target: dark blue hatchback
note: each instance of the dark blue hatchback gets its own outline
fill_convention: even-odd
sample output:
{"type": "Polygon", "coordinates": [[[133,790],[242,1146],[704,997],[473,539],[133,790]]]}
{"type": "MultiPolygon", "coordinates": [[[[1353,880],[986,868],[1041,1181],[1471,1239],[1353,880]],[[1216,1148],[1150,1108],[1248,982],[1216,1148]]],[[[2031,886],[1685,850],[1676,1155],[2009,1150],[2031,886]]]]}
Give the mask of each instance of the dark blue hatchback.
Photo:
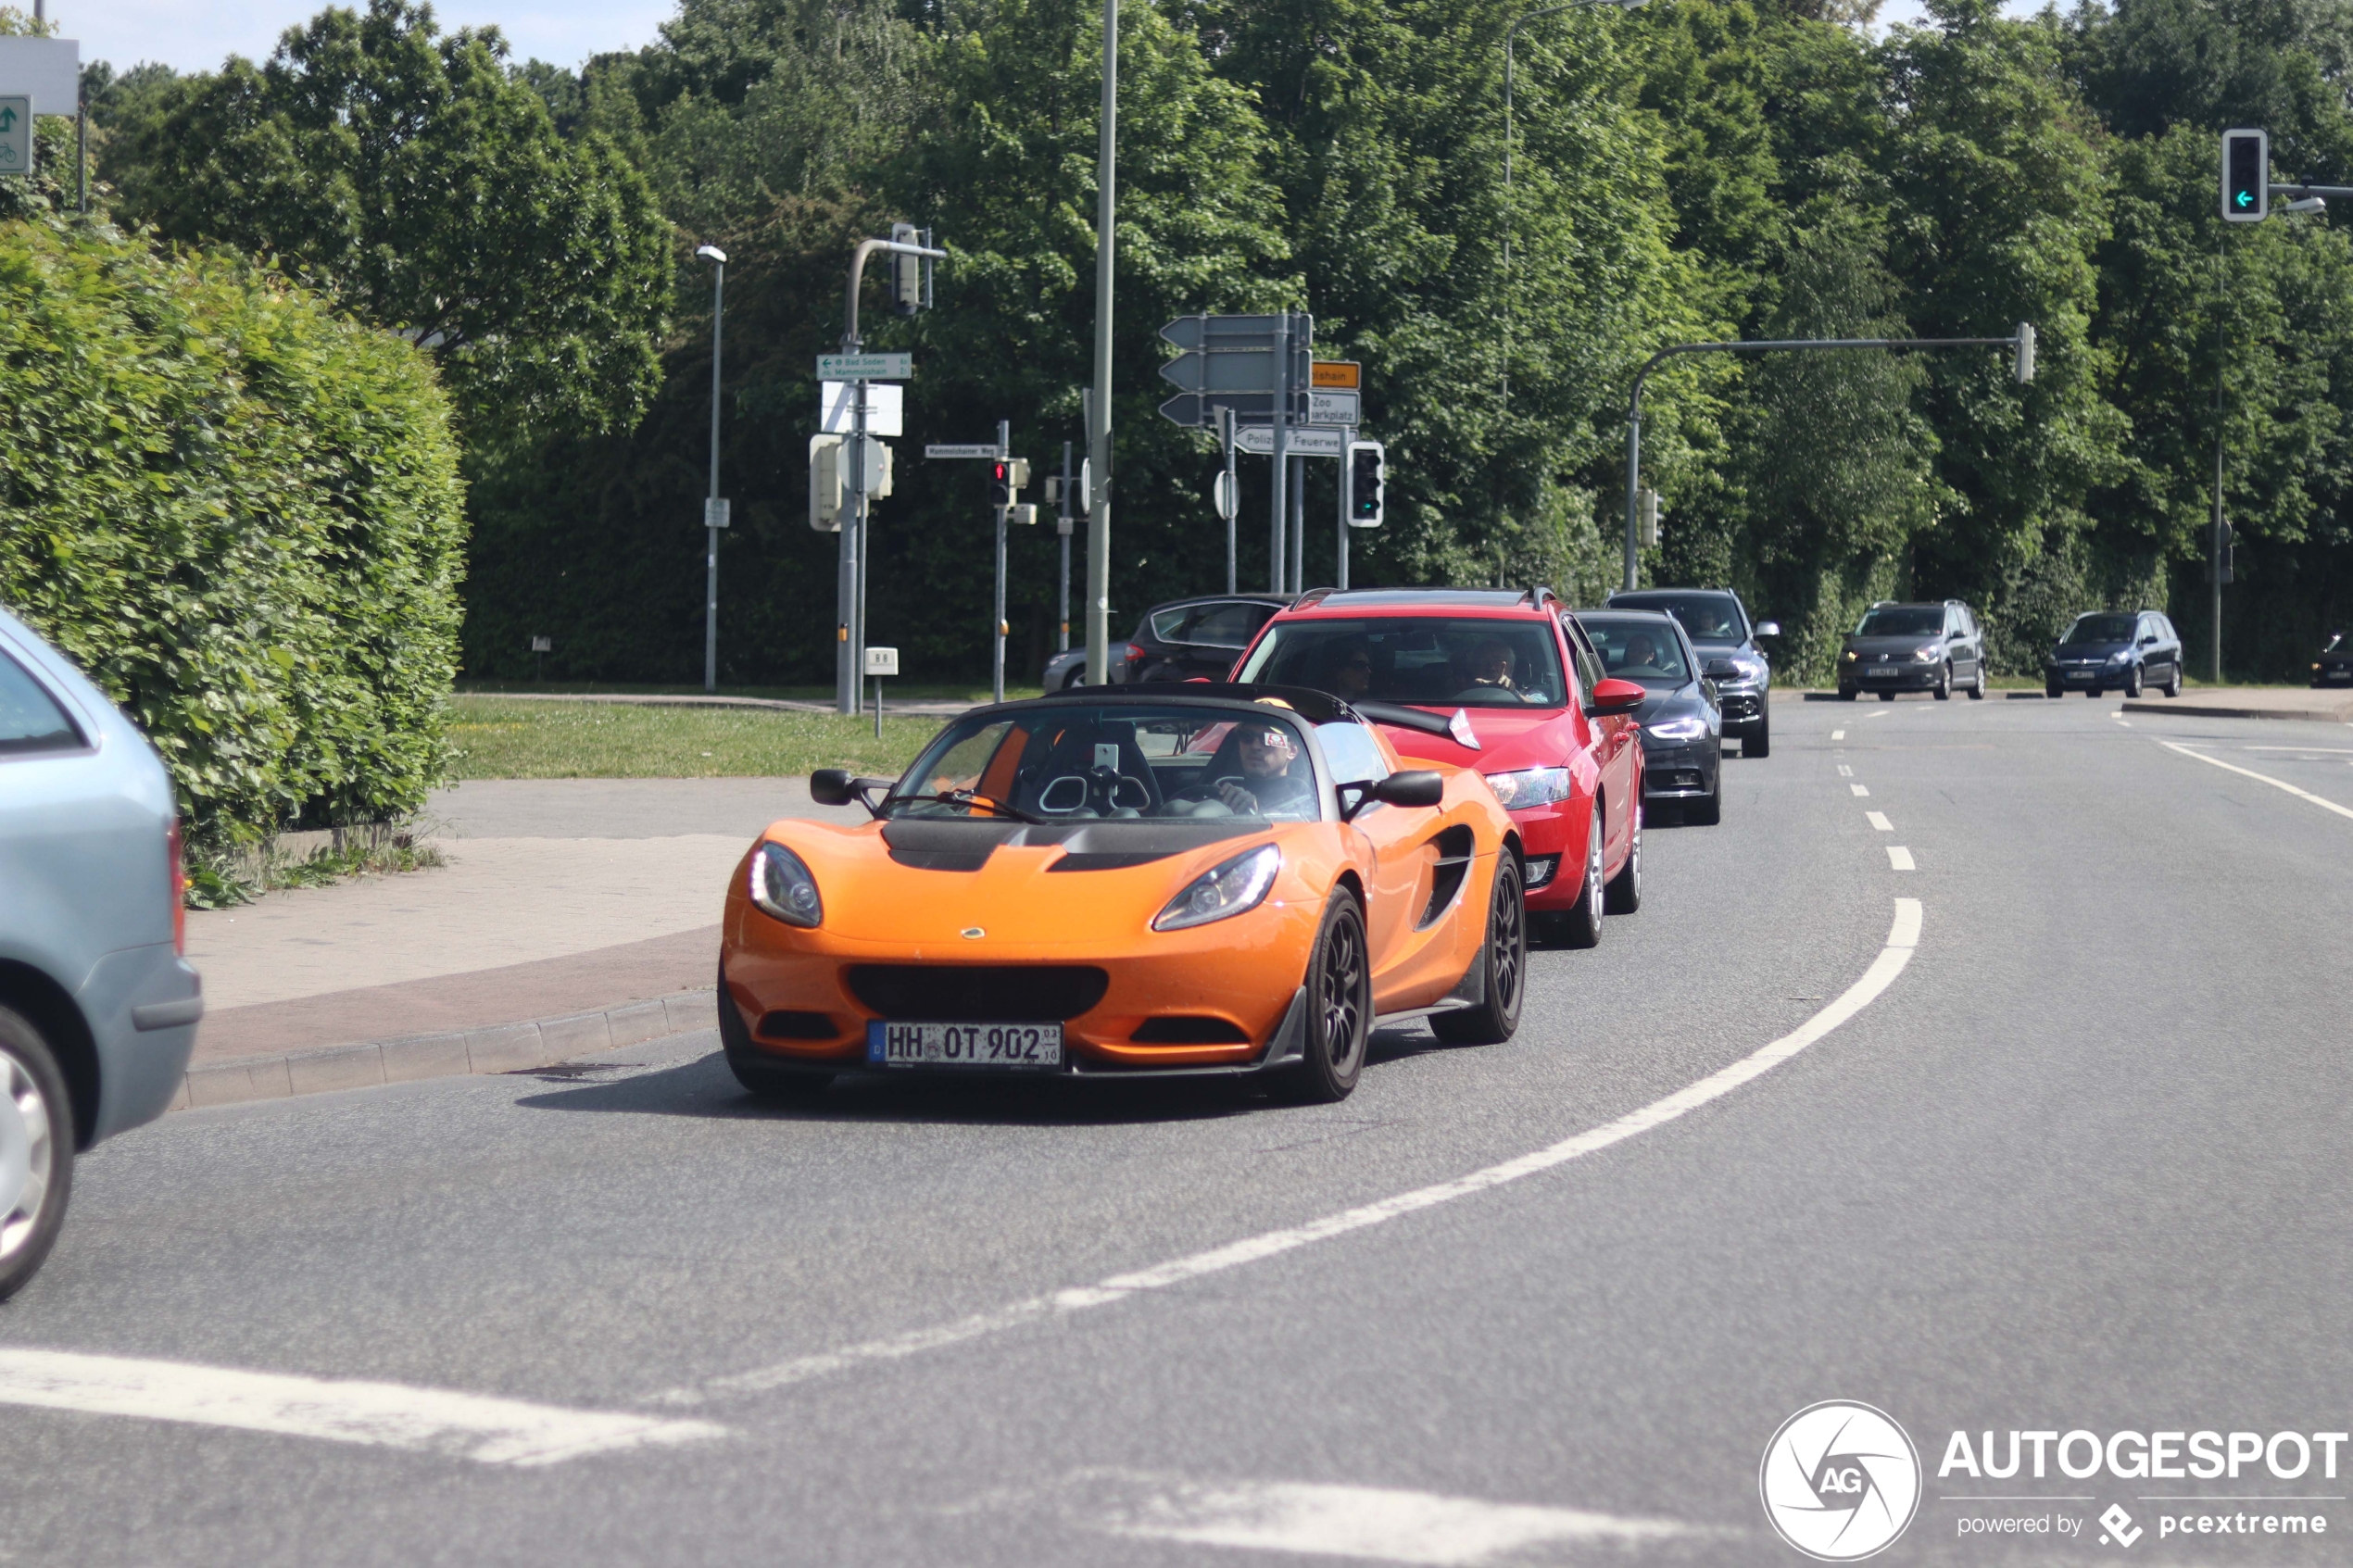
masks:
{"type": "Polygon", "coordinates": [[[2146,687],[2155,686],[2170,697],[2179,696],[2183,684],[2182,643],[2168,618],[2157,612],[2144,610],[2135,612],[2095,612],[2080,615],[2045,659],[2045,696],[2056,698],[2072,690],[2095,697],[2108,691],[2120,691],[2129,697],[2139,697],[2146,687]]]}

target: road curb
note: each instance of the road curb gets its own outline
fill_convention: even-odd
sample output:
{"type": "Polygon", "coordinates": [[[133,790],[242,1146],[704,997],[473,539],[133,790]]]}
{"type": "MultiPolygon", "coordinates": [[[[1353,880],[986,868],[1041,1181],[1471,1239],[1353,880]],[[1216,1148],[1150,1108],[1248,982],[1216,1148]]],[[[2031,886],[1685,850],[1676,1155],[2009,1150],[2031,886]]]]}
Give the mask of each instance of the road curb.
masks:
{"type": "Polygon", "coordinates": [[[2331,722],[2353,722],[2353,703],[2340,702],[2327,706],[2297,706],[2288,705],[2304,699],[2287,698],[2273,706],[2232,701],[2226,698],[2203,699],[2191,697],[2176,699],[2127,698],[2121,708],[2127,713],[2173,714],[2189,717],[2208,717],[2331,722]]]}
{"type": "Polygon", "coordinates": [[[533,1021],[239,1059],[190,1068],[170,1110],[180,1110],[441,1077],[524,1071],[715,1025],[715,993],[707,987],[610,1009],[533,1021]]]}

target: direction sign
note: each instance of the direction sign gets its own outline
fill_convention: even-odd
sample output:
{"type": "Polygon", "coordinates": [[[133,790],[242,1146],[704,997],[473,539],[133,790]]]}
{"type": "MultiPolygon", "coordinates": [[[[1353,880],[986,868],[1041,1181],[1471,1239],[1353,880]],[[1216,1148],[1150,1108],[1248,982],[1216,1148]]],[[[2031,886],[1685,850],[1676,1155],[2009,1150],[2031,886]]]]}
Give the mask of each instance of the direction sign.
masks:
{"type": "Polygon", "coordinates": [[[1308,395],[1308,423],[1315,426],[1350,427],[1361,423],[1361,395],[1353,391],[1334,392],[1314,391],[1308,395]]]}
{"type": "Polygon", "coordinates": [[[905,380],[912,377],[912,355],[907,352],[851,355],[824,355],[817,357],[817,373],[822,380],[905,380]]]}
{"type": "Polygon", "coordinates": [[[1361,363],[1353,361],[1316,361],[1312,364],[1311,383],[1312,388],[1353,391],[1361,390],[1361,363]]]}
{"type": "Polygon", "coordinates": [[[32,99],[27,95],[0,96],[0,175],[24,175],[33,172],[33,128],[32,99]]]}
{"type": "Polygon", "coordinates": [[[0,37],[0,94],[24,94],[42,106],[41,113],[71,118],[78,113],[81,86],[80,44],[77,40],[18,35],[0,37]]]}
{"type": "Polygon", "coordinates": [[[1161,376],[1186,391],[1160,407],[1162,414],[1177,423],[1197,426],[1211,422],[1218,407],[1270,420],[1279,389],[1286,383],[1296,392],[1305,391],[1312,357],[1313,317],[1302,312],[1285,315],[1183,316],[1162,327],[1160,336],[1185,351],[1160,368],[1161,376]],[[1288,376],[1277,358],[1277,343],[1288,332],[1288,376]]]}
{"type": "MultiPolygon", "coordinates": [[[[1295,427],[1289,432],[1286,444],[1287,451],[1291,456],[1338,458],[1343,455],[1347,445],[1348,432],[1340,428],[1295,427]]],[[[1242,426],[1236,431],[1236,445],[1239,450],[1264,456],[1272,456],[1274,432],[1270,426],[1242,426]]]]}
{"type": "Polygon", "coordinates": [[[1002,456],[1002,449],[995,444],[950,444],[947,445],[926,445],[924,455],[928,458],[975,458],[993,460],[1002,456]]]}
{"type": "MultiPolygon", "coordinates": [[[[896,384],[865,383],[866,397],[867,433],[875,436],[903,436],[903,388],[896,384]]],[[[849,433],[855,430],[856,399],[852,391],[860,383],[829,381],[821,383],[821,430],[830,433],[849,433]]]]}

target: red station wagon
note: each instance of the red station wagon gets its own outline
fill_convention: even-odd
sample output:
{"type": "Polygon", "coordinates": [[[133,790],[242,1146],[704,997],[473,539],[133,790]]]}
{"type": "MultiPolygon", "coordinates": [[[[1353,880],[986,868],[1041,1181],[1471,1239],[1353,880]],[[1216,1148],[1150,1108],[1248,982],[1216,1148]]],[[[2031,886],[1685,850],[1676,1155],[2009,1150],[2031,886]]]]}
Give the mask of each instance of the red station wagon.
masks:
{"type": "Polygon", "coordinates": [[[1631,711],[1643,699],[1643,687],[1604,676],[1601,662],[1549,589],[1529,591],[1439,589],[1309,592],[1270,620],[1235,666],[1233,681],[1305,686],[1333,693],[1383,729],[1400,754],[1478,769],[1510,812],[1523,838],[1528,909],[1574,947],[1597,943],[1604,912],[1631,912],[1640,902],[1642,757],[1631,711]]]}

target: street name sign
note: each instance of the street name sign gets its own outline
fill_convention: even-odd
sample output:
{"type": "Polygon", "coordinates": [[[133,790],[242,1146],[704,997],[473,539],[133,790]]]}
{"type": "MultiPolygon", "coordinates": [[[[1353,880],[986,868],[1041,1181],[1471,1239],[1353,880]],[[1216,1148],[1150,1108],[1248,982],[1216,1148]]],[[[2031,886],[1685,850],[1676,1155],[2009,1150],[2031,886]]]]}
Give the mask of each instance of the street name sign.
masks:
{"type": "Polygon", "coordinates": [[[24,175],[33,172],[33,131],[32,98],[25,95],[0,96],[0,175],[24,175]]]}
{"type": "Polygon", "coordinates": [[[817,372],[821,380],[907,380],[912,377],[912,353],[879,353],[852,355],[824,355],[817,358],[817,372]]]}
{"type": "Polygon", "coordinates": [[[1355,391],[1338,392],[1311,391],[1308,396],[1308,423],[1315,426],[1351,427],[1361,423],[1361,395],[1355,391]]]}
{"type": "Polygon", "coordinates": [[[1001,448],[994,444],[936,444],[925,445],[925,456],[928,458],[975,458],[994,461],[1002,455],[1001,448]]]}
{"type": "Polygon", "coordinates": [[[704,505],[704,524],[707,529],[724,529],[731,526],[731,499],[724,497],[708,497],[704,505]]]}
{"type": "Polygon", "coordinates": [[[1361,363],[1353,361],[1314,361],[1310,384],[1314,389],[1361,391],[1361,363]]]}
{"type": "MultiPolygon", "coordinates": [[[[1289,456],[1340,458],[1347,446],[1348,433],[1345,430],[1312,427],[1292,427],[1287,435],[1286,446],[1289,456]]],[[[1236,445],[1239,450],[1264,456],[1272,456],[1274,432],[1269,425],[1239,427],[1236,433],[1236,445]]]]}
{"type": "MultiPolygon", "coordinates": [[[[866,383],[867,433],[874,436],[903,436],[903,388],[896,384],[866,383]]],[[[853,389],[860,383],[853,382],[827,381],[821,383],[821,431],[832,433],[849,433],[854,431],[857,401],[853,389]]]]}

